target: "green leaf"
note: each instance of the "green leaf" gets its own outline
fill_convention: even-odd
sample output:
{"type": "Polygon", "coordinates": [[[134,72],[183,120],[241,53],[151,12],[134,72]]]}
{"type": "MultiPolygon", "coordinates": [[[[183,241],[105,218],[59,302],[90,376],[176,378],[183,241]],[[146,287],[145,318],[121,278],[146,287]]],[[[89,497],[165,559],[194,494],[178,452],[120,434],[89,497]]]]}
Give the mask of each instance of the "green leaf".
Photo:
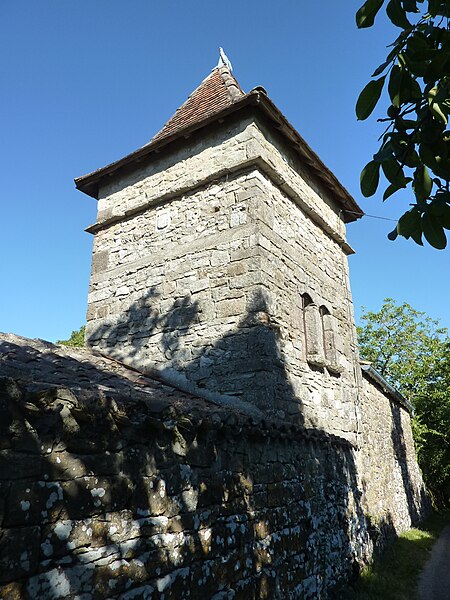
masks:
{"type": "Polygon", "coordinates": [[[446,229],[450,229],[450,207],[445,200],[440,200],[438,196],[437,198],[433,200],[429,208],[430,212],[433,216],[437,218],[442,227],[446,229]]]}
{"type": "Polygon", "coordinates": [[[376,77],[381,74],[392,61],[392,59],[387,59],[386,61],[377,67],[377,69],[373,72],[372,77],[376,77]]]}
{"type": "Polygon", "coordinates": [[[382,165],[383,172],[386,178],[390,183],[395,185],[400,188],[406,187],[406,184],[404,172],[401,166],[396,159],[391,159],[391,160],[383,162],[382,165]]]}
{"type": "Polygon", "coordinates": [[[422,230],[417,229],[413,231],[412,231],[410,236],[418,245],[423,246],[422,235],[422,230]]]}
{"type": "Polygon", "coordinates": [[[423,163],[427,166],[434,171],[436,164],[436,159],[433,150],[433,146],[422,143],[419,148],[419,155],[423,163]]]}
{"type": "Polygon", "coordinates": [[[420,131],[420,140],[421,144],[433,145],[436,144],[441,137],[443,127],[441,123],[436,121],[431,118],[427,118],[422,124],[420,131]]]}
{"type": "Polygon", "coordinates": [[[450,181],[450,160],[445,160],[440,157],[436,157],[436,162],[435,166],[433,170],[436,175],[446,181],[450,181]]]}
{"type": "Polygon", "coordinates": [[[385,79],[385,75],[378,80],[370,81],[361,92],[357,101],[356,108],[356,113],[358,120],[365,120],[373,111],[380,97],[383,87],[385,79]]]}
{"type": "Polygon", "coordinates": [[[408,12],[412,12],[416,13],[420,11],[417,7],[417,0],[404,0],[403,3],[404,9],[408,12]]]}
{"type": "Polygon", "coordinates": [[[439,50],[432,59],[429,63],[424,74],[424,81],[426,84],[433,83],[441,78],[444,73],[445,73],[450,59],[450,55],[448,51],[446,52],[443,50],[439,50]]]}
{"type": "Polygon", "coordinates": [[[379,174],[380,164],[375,161],[370,161],[364,168],[361,173],[360,180],[360,185],[362,194],[367,197],[374,195],[377,189],[379,181],[379,174]]]}
{"type": "Polygon", "coordinates": [[[394,241],[397,239],[398,235],[398,232],[396,227],[394,230],[389,233],[387,237],[388,237],[389,240],[394,241]]]}
{"type": "Polygon", "coordinates": [[[406,185],[412,181],[412,178],[409,177],[404,179],[405,185],[404,185],[399,186],[394,184],[390,184],[386,189],[383,195],[383,201],[387,200],[388,198],[398,191],[402,189],[405,189],[406,185]]]}
{"type": "Polygon", "coordinates": [[[418,83],[406,69],[403,69],[402,73],[401,88],[401,102],[407,102],[422,99],[422,91],[418,83]]]}
{"type": "Polygon", "coordinates": [[[385,161],[390,160],[393,158],[393,150],[391,144],[388,142],[373,156],[373,160],[380,163],[385,161]]]}
{"type": "Polygon", "coordinates": [[[391,71],[388,86],[388,90],[392,105],[398,108],[400,105],[401,83],[402,79],[402,71],[398,65],[394,65],[391,71]]]}
{"type": "Polygon", "coordinates": [[[428,10],[429,14],[433,17],[436,16],[436,15],[440,8],[442,3],[441,0],[428,0],[428,10]]]}
{"type": "Polygon", "coordinates": [[[399,0],[390,0],[386,8],[387,15],[393,24],[403,29],[408,29],[412,27],[411,23],[407,19],[405,11],[402,6],[399,0]]]}
{"type": "Polygon", "coordinates": [[[418,202],[426,200],[430,195],[433,183],[431,179],[427,167],[424,165],[422,165],[417,167],[414,173],[414,182],[413,186],[415,195],[418,202]]]}
{"type": "Polygon", "coordinates": [[[384,0],[367,0],[356,13],[356,23],[358,28],[364,28],[371,27],[374,23],[375,18],[377,14],[384,2],[384,0]]]}
{"type": "Polygon", "coordinates": [[[430,245],[437,249],[444,249],[447,244],[446,236],[443,227],[438,218],[429,211],[424,213],[422,220],[422,227],[424,235],[426,239],[430,245]]]}
{"type": "Polygon", "coordinates": [[[436,102],[431,102],[429,107],[434,117],[435,117],[441,122],[447,125],[448,121],[448,119],[446,115],[442,110],[438,103],[436,102]]]}
{"type": "Polygon", "coordinates": [[[425,61],[431,59],[436,55],[436,51],[433,46],[432,43],[423,33],[417,31],[407,39],[406,54],[412,61],[425,61]]]}
{"type": "Polygon", "coordinates": [[[401,189],[403,189],[393,184],[390,184],[386,189],[383,195],[383,201],[387,200],[388,198],[401,189]]]}
{"type": "Polygon", "coordinates": [[[411,73],[412,74],[418,77],[422,77],[425,75],[428,65],[427,61],[421,61],[413,60],[405,53],[405,60],[408,68],[411,73]]]}
{"type": "Polygon", "coordinates": [[[420,163],[420,159],[418,154],[417,154],[416,150],[412,149],[409,149],[407,153],[403,158],[403,163],[408,167],[413,168],[417,167],[420,163]]]}
{"type": "Polygon", "coordinates": [[[394,150],[395,157],[400,161],[398,162],[403,162],[405,155],[407,155],[410,150],[411,145],[409,136],[403,132],[394,132],[391,137],[390,141],[392,146],[394,150]]]}
{"type": "Polygon", "coordinates": [[[399,220],[397,225],[397,229],[398,233],[407,239],[411,237],[420,245],[422,245],[421,236],[422,232],[421,219],[421,215],[417,207],[413,207],[413,208],[402,215],[399,220]]]}

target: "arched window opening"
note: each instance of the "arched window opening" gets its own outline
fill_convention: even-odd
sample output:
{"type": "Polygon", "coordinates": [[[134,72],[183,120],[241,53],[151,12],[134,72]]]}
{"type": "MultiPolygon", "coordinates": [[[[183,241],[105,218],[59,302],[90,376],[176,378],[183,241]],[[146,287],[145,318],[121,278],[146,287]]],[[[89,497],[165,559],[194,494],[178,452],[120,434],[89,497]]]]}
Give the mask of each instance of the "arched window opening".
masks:
{"type": "Polygon", "coordinates": [[[305,293],[301,295],[302,301],[302,305],[303,311],[308,305],[313,304],[313,301],[310,295],[306,293],[305,293]]]}

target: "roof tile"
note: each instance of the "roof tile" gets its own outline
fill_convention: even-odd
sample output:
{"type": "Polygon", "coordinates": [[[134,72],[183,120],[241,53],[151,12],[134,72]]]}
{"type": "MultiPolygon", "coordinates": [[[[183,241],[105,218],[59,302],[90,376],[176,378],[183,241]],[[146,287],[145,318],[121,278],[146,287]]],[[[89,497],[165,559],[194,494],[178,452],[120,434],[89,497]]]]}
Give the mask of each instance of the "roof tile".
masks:
{"type": "Polygon", "coordinates": [[[234,77],[226,66],[217,66],[208,76],[192,93],[185,102],[166,123],[162,129],[152,138],[151,143],[179,132],[183,129],[203,120],[226,108],[245,95],[234,77]]]}

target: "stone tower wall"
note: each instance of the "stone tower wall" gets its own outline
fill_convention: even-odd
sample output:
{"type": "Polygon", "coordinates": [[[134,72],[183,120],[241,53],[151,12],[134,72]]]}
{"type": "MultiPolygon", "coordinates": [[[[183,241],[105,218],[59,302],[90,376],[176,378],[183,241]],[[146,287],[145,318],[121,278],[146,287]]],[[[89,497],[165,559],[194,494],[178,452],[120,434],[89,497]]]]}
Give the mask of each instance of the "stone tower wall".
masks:
{"type": "MultiPolygon", "coordinates": [[[[138,368],[154,368],[177,373],[195,385],[225,395],[238,396],[269,412],[297,418],[303,423],[351,437],[355,430],[354,329],[348,283],[344,225],[332,200],[309,177],[290,150],[265,130],[265,124],[246,119],[193,141],[152,164],[111,183],[101,190],[89,297],[87,336],[89,344],[138,368]],[[334,336],[336,373],[306,362],[306,334],[301,295],[310,293],[318,312],[320,305],[328,308],[336,330],[334,336]]],[[[320,318],[315,337],[323,337],[320,318]]]]}
{"type": "Polygon", "coordinates": [[[409,412],[370,380],[361,379],[348,274],[345,226],[338,205],[273,129],[244,111],[239,121],[226,122],[175,143],[153,156],[151,164],[136,163],[133,170],[119,172],[101,187],[97,223],[89,229],[95,236],[86,331],[89,346],[139,369],[162,376],[148,378],[86,349],[75,351],[35,342],[30,345],[3,340],[2,367],[16,380],[0,378],[1,439],[0,462],[0,598],[9,598],[181,598],[328,598],[394,533],[405,529],[425,515],[429,506],[414,454],[409,412]],[[60,377],[47,385],[44,378],[60,368],[60,377]],[[184,394],[182,380],[196,393],[184,394]],[[16,371],[21,359],[25,370],[16,371]]]}
{"type": "Polygon", "coordinates": [[[263,277],[270,299],[271,318],[278,328],[279,347],[283,355],[287,379],[294,399],[289,413],[302,412],[306,426],[324,429],[354,439],[357,430],[356,413],[358,383],[355,377],[356,351],[352,301],[349,290],[347,258],[338,243],[313,222],[308,217],[279,187],[264,177],[264,190],[260,197],[259,224],[259,242],[261,249],[261,266],[263,277]],[[329,314],[326,318],[333,324],[332,357],[326,355],[322,337],[324,332],[320,307],[326,307],[329,314]],[[315,306],[311,306],[317,315],[317,322],[313,322],[313,331],[308,331],[308,316],[302,304],[302,298],[307,293],[315,306]],[[323,364],[310,360],[310,347],[316,340],[323,354],[323,364]]]}

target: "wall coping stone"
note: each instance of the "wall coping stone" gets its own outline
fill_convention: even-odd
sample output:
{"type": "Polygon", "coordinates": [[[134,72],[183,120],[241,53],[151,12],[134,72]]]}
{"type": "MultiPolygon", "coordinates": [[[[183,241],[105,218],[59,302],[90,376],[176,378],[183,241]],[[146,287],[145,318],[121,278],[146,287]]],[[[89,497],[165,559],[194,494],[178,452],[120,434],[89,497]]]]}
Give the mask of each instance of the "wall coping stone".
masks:
{"type": "Polygon", "coordinates": [[[102,411],[107,397],[114,400],[107,412],[112,415],[116,414],[118,405],[123,416],[138,409],[148,416],[148,425],[169,430],[172,422],[174,428],[181,420],[185,423],[188,415],[193,415],[193,425],[202,423],[204,427],[218,431],[222,430],[232,436],[247,435],[251,437],[296,439],[301,438],[307,440],[333,444],[349,448],[354,446],[347,440],[320,430],[307,428],[280,418],[267,417],[246,402],[227,396],[204,398],[196,396],[188,391],[177,388],[163,380],[164,374],[156,370],[150,374],[143,373],[103,354],[84,348],[71,348],[57,345],[41,340],[32,340],[11,334],[0,334],[0,350],[1,388],[15,384],[24,391],[26,395],[17,394],[18,402],[30,403],[30,397],[44,397],[47,393],[52,398],[66,399],[69,404],[76,404],[78,396],[96,401],[102,411]]]}

